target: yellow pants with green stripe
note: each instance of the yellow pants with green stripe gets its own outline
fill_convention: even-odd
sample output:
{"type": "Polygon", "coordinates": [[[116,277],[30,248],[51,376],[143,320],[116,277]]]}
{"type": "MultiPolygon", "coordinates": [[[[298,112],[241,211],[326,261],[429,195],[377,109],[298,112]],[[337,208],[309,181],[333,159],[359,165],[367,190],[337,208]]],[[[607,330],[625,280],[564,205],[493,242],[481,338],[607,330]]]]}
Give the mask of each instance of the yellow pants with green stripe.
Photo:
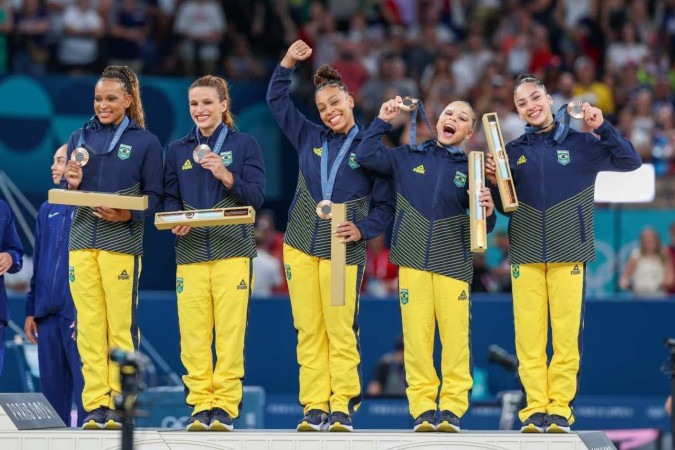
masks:
{"type": "Polygon", "coordinates": [[[361,400],[360,355],[357,317],[360,286],[363,276],[363,266],[346,265],[345,306],[331,306],[330,291],[330,260],[311,256],[284,243],[283,253],[294,322],[298,337],[297,357],[300,368],[299,387],[299,401],[303,405],[305,413],[313,409],[351,414],[359,408],[361,400]]]}
{"type": "Polygon", "coordinates": [[[537,412],[564,416],[573,424],[574,417],[571,405],[577,393],[581,350],[581,333],[583,326],[583,313],[585,278],[585,263],[543,263],[512,265],[513,300],[517,357],[519,361],[519,375],[526,393],[527,405],[518,415],[522,421],[537,412]],[[547,348],[549,315],[551,324],[553,356],[547,365],[547,348]]]}
{"type": "Polygon", "coordinates": [[[110,349],[117,348],[127,351],[138,351],[140,336],[137,319],[138,283],[141,270],[141,260],[140,256],[93,249],[69,251],[69,270],[70,288],[77,312],[77,343],[82,362],[82,371],[85,384],[82,395],[84,409],[89,412],[101,406],[114,408],[114,396],[120,392],[119,366],[109,360],[110,349]]]}
{"type": "Polygon", "coordinates": [[[469,392],[473,385],[471,366],[469,334],[470,316],[470,293],[468,283],[435,273],[404,267],[399,267],[399,293],[404,343],[404,357],[410,414],[414,418],[429,410],[449,410],[459,417],[463,416],[469,405],[469,392]],[[434,365],[433,355],[436,322],[442,347],[441,364],[442,387],[434,365]]]}
{"type": "Polygon", "coordinates": [[[243,394],[244,360],[244,345],[248,316],[248,310],[253,281],[251,257],[234,257],[225,259],[197,263],[177,265],[176,285],[181,351],[181,360],[188,374],[182,377],[187,390],[186,403],[194,408],[194,412],[222,407],[233,419],[239,416],[243,394]],[[215,340],[216,362],[214,367],[212,349],[215,328],[215,340]]]}

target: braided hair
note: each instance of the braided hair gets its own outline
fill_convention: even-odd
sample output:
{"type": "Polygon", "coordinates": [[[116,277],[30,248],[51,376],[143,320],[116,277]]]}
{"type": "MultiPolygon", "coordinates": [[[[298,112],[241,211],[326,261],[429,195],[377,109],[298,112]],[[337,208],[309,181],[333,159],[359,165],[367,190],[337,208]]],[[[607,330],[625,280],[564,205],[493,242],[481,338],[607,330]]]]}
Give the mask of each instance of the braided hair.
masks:
{"type": "Polygon", "coordinates": [[[124,91],[131,96],[132,100],[128,113],[140,128],[145,128],[145,120],[143,108],[140,95],[140,90],[138,78],[135,72],[130,68],[126,66],[119,66],[111,65],[104,69],[100,79],[110,79],[119,81],[124,91]]]}

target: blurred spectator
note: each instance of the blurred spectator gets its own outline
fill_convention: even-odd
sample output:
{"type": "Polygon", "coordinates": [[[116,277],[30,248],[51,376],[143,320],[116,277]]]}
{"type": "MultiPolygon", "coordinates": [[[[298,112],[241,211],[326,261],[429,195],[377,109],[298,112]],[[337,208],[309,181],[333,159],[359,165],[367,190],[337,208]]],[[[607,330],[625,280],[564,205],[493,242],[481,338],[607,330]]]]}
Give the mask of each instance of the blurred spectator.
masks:
{"type": "Polygon", "coordinates": [[[367,80],[369,76],[368,72],[358,56],[358,44],[348,40],[344,40],[339,45],[339,50],[337,59],[331,65],[339,72],[343,74],[342,79],[345,84],[353,95],[358,95],[363,85],[367,80]]]}
{"type": "Polygon", "coordinates": [[[630,139],[636,149],[644,162],[652,162],[652,148],[655,123],[652,111],[652,96],[651,91],[644,89],[637,94],[634,100],[633,128],[631,129],[630,139]]]}
{"type": "Polygon", "coordinates": [[[668,174],[671,170],[675,154],[673,147],[675,140],[675,129],[673,121],[673,106],[664,103],[655,113],[655,125],[653,133],[653,140],[651,154],[656,176],[663,176],[668,174]]]}
{"type": "Polygon", "coordinates": [[[655,113],[662,107],[667,106],[671,108],[675,108],[675,97],[673,94],[672,89],[668,75],[665,73],[660,73],[655,77],[653,89],[653,109],[655,113]]]}
{"type": "Polygon", "coordinates": [[[396,293],[398,288],[398,267],[389,261],[389,249],[387,248],[384,234],[383,234],[368,241],[366,251],[366,264],[363,283],[363,292],[373,296],[382,298],[386,297],[390,297],[396,293]]]}
{"type": "Polygon", "coordinates": [[[256,217],[256,222],[255,226],[256,232],[262,233],[263,244],[270,254],[280,261],[282,260],[283,252],[283,242],[284,238],[283,234],[276,229],[276,219],[274,213],[270,210],[262,210],[257,212],[256,217]]]}
{"type": "Polygon", "coordinates": [[[479,293],[496,292],[498,288],[497,283],[493,277],[487,266],[485,256],[483,253],[473,253],[473,276],[471,286],[471,293],[479,293]]]}
{"type": "Polygon", "coordinates": [[[537,25],[532,28],[530,39],[531,55],[528,72],[534,74],[534,76],[540,79],[545,79],[546,69],[554,65],[554,55],[551,49],[548,30],[543,25],[537,25]]]}
{"type": "Polygon", "coordinates": [[[256,215],[255,231],[258,248],[264,250],[264,252],[274,258],[278,264],[278,271],[281,279],[279,283],[274,285],[272,289],[275,293],[287,293],[288,289],[286,281],[286,275],[283,266],[283,245],[284,235],[276,229],[276,221],[274,213],[270,210],[259,210],[256,215]]]}
{"type": "Polygon", "coordinates": [[[224,61],[225,71],[227,78],[233,80],[250,80],[263,79],[266,74],[265,69],[258,59],[252,54],[248,41],[242,35],[236,34],[231,37],[231,46],[230,53],[226,56],[224,61]]]}
{"type": "Polygon", "coordinates": [[[86,73],[94,70],[99,55],[98,46],[98,39],[103,36],[104,24],[96,9],[92,6],[90,0],[76,0],[74,4],[67,7],[64,12],[63,17],[64,34],[61,39],[58,56],[58,61],[62,68],[72,74],[86,73]]]}
{"type": "Polygon", "coordinates": [[[193,76],[199,74],[216,74],[217,64],[220,59],[220,45],[226,29],[225,15],[221,3],[214,0],[187,0],[180,5],[175,17],[174,32],[180,37],[179,52],[184,75],[193,76]]]}
{"type": "Polygon", "coordinates": [[[606,70],[611,72],[619,70],[632,62],[637,68],[648,53],[648,47],[641,41],[634,24],[630,22],[626,22],[623,26],[620,40],[613,42],[609,45],[605,56],[606,66],[606,70]]]}
{"type": "Polygon", "coordinates": [[[110,41],[110,64],[119,65],[126,65],[130,67],[137,73],[141,73],[144,66],[143,47],[149,35],[151,28],[151,18],[143,5],[139,4],[138,0],[122,0],[118,10],[112,12],[110,35],[112,38],[110,41]]]}
{"type": "Polygon", "coordinates": [[[18,73],[36,76],[42,75],[45,73],[49,55],[48,49],[46,45],[46,35],[49,24],[46,10],[41,5],[39,0],[23,0],[21,9],[17,14],[15,19],[15,30],[16,42],[14,48],[13,63],[14,71],[18,73]]]}
{"type": "Polygon", "coordinates": [[[569,34],[573,34],[578,31],[578,26],[582,19],[596,17],[598,6],[598,0],[558,0],[556,6],[555,13],[555,19],[559,27],[569,34]]]}
{"type": "Polygon", "coordinates": [[[493,54],[486,46],[479,30],[474,30],[468,35],[464,50],[457,60],[452,63],[452,71],[456,86],[456,93],[460,96],[465,96],[475,85],[482,76],[486,68],[493,58],[493,54]]]}
{"type": "Polygon", "coordinates": [[[320,19],[320,26],[316,29],[314,51],[312,55],[313,68],[316,70],[324,64],[329,64],[338,57],[338,49],[343,38],[342,34],[337,31],[337,22],[333,14],[329,12],[325,12],[320,19]]]}
{"type": "Polygon", "coordinates": [[[635,249],[630,258],[619,281],[620,287],[625,290],[629,290],[638,297],[657,297],[665,295],[667,288],[673,284],[673,267],[670,255],[662,246],[659,236],[653,228],[646,228],[641,232],[639,247],[635,249]]]}
{"type": "Polygon", "coordinates": [[[615,109],[613,95],[611,91],[606,84],[600,81],[596,80],[596,72],[595,63],[589,58],[585,56],[581,56],[574,62],[574,70],[577,77],[577,84],[575,85],[573,93],[574,97],[587,102],[601,109],[603,113],[609,115],[613,113],[615,109]]]}
{"type": "Polygon", "coordinates": [[[403,337],[401,336],[397,341],[393,351],[385,354],[381,357],[375,369],[375,371],[367,387],[366,394],[372,396],[404,396],[406,389],[404,358],[404,350],[403,337]]]}
{"type": "Polygon", "coordinates": [[[252,297],[268,297],[272,295],[273,291],[282,285],[283,281],[281,262],[269,253],[267,246],[265,244],[265,233],[261,230],[256,230],[255,235],[257,256],[253,260],[253,271],[254,279],[252,297]]]}
{"type": "Polygon", "coordinates": [[[402,97],[409,96],[418,97],[418,90],[415,81],[405,77],[406,69],[405,64],[401,56],[394,54],[388,54],[383,56],[380,62],[379,76],[370,79],[363,87],[361,91],[359,104],[365,114],[366,114],[368,122],[376,115],[381,105],[385,99],[385,95],[390,89],[402,97]]]}

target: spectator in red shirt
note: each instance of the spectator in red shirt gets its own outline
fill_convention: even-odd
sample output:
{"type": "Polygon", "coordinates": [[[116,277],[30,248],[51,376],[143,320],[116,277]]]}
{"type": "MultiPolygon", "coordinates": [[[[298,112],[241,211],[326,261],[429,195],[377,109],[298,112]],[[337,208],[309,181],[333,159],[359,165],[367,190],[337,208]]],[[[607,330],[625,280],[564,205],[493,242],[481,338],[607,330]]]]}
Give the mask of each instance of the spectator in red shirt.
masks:
{"type": "Polygon", "coordinates": [[[366,252],[366,264],[362,289],[366,293],[378,297],[385,297],[394,295],[397,291],[398,287],[398,267],[389,261],[389,249],[387,248],[384,234],[379,236],[368,241],[366,252]]]}

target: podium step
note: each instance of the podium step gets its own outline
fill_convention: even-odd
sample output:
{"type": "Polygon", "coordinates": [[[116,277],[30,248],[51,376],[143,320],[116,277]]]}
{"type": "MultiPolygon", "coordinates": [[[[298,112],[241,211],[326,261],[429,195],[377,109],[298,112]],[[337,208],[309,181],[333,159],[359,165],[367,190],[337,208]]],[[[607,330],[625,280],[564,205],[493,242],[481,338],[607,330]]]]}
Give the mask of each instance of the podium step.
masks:
{"type": "MultiPolygon", "coordinates": [[[[194,450],[211,449],[234,450],[617,450],[601,431],[583,431],[566,434],[523,434],[516,432],[474,431],[455,434],[439,433],[416,433],[398,430],[359,430],[352,433],[302,433],[286,430],[252,430],[229,432],[193,432],[140,429],[134,433],[134,450],[194,450]]],[[[0,440],[3,450],[121,450],[121,431],[90,431],[55,429],[28,431],[0,431],[0,440]]]]}

